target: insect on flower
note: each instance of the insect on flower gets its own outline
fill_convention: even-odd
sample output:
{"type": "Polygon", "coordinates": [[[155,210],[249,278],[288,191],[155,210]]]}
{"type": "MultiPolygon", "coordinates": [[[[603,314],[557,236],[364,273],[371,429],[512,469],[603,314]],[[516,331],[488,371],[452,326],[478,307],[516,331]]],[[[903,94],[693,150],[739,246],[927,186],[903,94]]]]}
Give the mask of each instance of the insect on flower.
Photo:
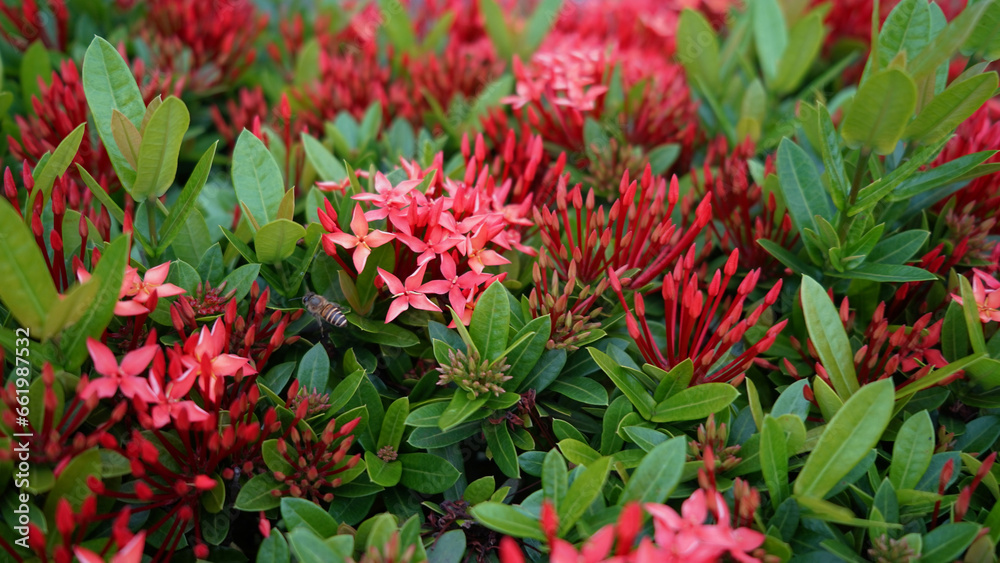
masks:
{"type": "Polygon", "coordinates": [[[347,322],[344,309],[341,305],[330,301],[324,297],[313,292],[306,292],[302,299],[305,310],[318,319],[321,323],[325,322],[339,328],[346,326],[347,322]]]}

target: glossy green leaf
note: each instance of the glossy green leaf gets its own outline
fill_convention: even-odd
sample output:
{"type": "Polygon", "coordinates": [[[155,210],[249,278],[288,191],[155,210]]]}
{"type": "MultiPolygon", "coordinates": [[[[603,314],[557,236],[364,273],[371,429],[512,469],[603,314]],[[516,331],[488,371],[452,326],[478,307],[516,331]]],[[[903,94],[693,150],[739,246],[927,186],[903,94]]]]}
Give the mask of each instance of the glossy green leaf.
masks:
{"type": "Polygon", "coordinates": [[[937,279],[935,275],[921,268],[903,265],[883,263],[864,263],[852,269],[841,273],[830,272],[831,276],[875,281],[888,283],[895,282],[931,281],[937,279]]]}
{"type": "Polygon", "coordinates": [[[784,431],[778,422],[774,417],[768,415],[764,417],[761,435],[760,457],[762,472],[773,503],[778,506],[789,496],[788,459],[793,452],[789,452],[784,431]]]}
{"type": "Polygon", "coordinates": [[[487,393],[475,398],[470,398],[468,393],[461,389],[457,389],[447,407],[442,413],[438,421],[439,429],[446,430],[452,428],[465,421],[471,416],[477,413],[484,414],[481,410],[490,398],[487,393]]]}
{"type": "Polygon", "coordinates": [[[494,461],[504,474],[511,478],[518,479],[520,474],[516,450],[505,422],[498,424],[494,424],[488,421],[484,421],[482,429],[494,461]]]}
{"type": "Polygon", "coordinates": [[[692,9],[684,9],[678,21],[676,36],[676,47],[677,55],[693,83],[703,85],[713,92],[717,92],[720,88],[719,66],[719,45],[714,28],[700,12],[692,9]]]}
{"type": "Polygon", "coordinates": [[[926,534],[923,538],[923,547],[920,559],[920,563],[950,563],[962,555],[977,536],[981,528],[978,524],[970,522],[959,522],[955,523],[947,523],[938,527],[926,534]]]}
{"type": "Polygon", "coordinates": [[[568,486],[568,472],[565,460],[556,448],[554,448],[546,453],[542,465],[542,489],[544,497],[553,504],[554,508],[558,509],[560,504],[565,497],[568,486]]]}
{"type": "Polygon", "coordinates": [[[702,419],[727,407],[739,396],[739,390],[727,383],[706,383],[685,389],[657,404],[650,419],[654,422],[670,422],[702,419]]]}
{"type": "Polygon", "coordinates": [[[291,530],[288,535],[288,541],[295,556],[298,563],[329,563],[333,561],[337,561],[337,555],[333,548],[325,542],[313,532],[304,527],[291,530]]]}
{"type": "Polygon", "coordinates": [[[0,264],[4,265],[0,270],[0,299],[20,325],[40,332],[51,308],[59,297],[43,257],[29,228],[25,224],[18,213],[5,198],[0,198],[0,264]]]}
{"type": "Polygon", "coordinates": [[[317,392],[321,393],[325,392],[329,378],[330,372],[330,364],[329,357],[325,349],[321,343],[317,343],[300,360],[296,378],[299,382],[302,388],[310,392],[317,392]]]}
{"type": "Polygon", "coordinates": [[[965,318],[970,341],[972,348],[975,353],[987,353],[986,343],[978,308],[972,289],[971,284],[965,276],[959,276],[960,292],[962,299],[963,310],[965,318]]]}
{"type": "Polygon", "coordinates": [[[828,423],[794,484],[794,492],[796,496],[822,499],[863,458],[879,440],[892,415],[894,403],[893,382],[889,380],[880,380],[863,387],[851,396],[828,423]]]}
{"type": "Polygon", "coordinates": [[[655,403],[649,393],[635,377],[629,373],[617,362],[606,354],[590,346],[588,350],[593,359],[630,401],[644,419],[650,420],[653,415],[655,403]]]}
{"type": "Polygon", "coordinates": [[[85,132],[86,123],[82,123],[62,140],[50,157],[41,168],[34,173],[35,183],[35,189],[40,190],[43,195],[43,203],[49,200],[55,180],[64,174],[76,156],[85,132]]]}
{"type": "Polygon", "coordinates": [[[608,403],[608,394],[606,389],[598,382],[586,377],[568,377],[554,381],[548,388],[550,390],[586,405],[606,406],[608,403]]]}
{"type": "Polygon", "coordinates": [[[493,361],[498,359],[507,346],[507,339],[510,322],[510,306],[506,291],[501,283],[495,281],[482,294],[476,304],[469,327],[469,334],[482,359],[493,361]]]}
{"type": "Polygon", "coordinates": [[[833,211],[815,165],[805,151],[788,138],[781,140],[777,154],[777,167],[780,189],[789,214],[800,233],[805,227],[817,232],[821,231],[815,218],[817,215],[826,218],[832,218],[833,211]]]}
{"type": "Polygon", "coordinates": [[[906,52],[908,59],[912,59],[930,41],[931,31],[931,14],[927,0],[904,0],[895,6],[886,19],[878,38],[878,58],[879,68],[886,68],[899,52],[906,52]]]}
{"type": "Polygon", "coordinates": [[[964,10],[927,44],[907,65],[907,69],[914,80],[919,81],[936,72],[943,65],[950,60],[971,35],[983,13],[993,2],[989,0],[978,2],[964,10]]]}
{"type": "Polygon", "coordinates": [[[115,48],[101,37],[95,37],[87,49],[82,68],[82,80],[88,105],[93,116],[98,133],[120,179],[126,187],[130,187],[135,176],[114,140],[114,136],[111,128],[113,111],[117,109],[136,126],[142,122],[146,109],[141,93],[130,68],[115,48]]]}
{"type": "Polygon", "coordinates": [[[299,223],[286,219],[277,219],[262,226],[254,235],[254,246],[258,260],[265,264],[278,264],[292,256],[299,240],[305,237],[306,231],[299,223]]]}
{"type": "Polygon", "coordinates": [[[378,449],[388,446],[398,450],[405,428],[405,422],[409,413],[409,401],[407,397],[401,397],[392,403],[386,411],[383,420],[377,444],[378,449]]]}
{"type": "Polygon", "coordinates": [[[914,489],[926,471],[933,455],[935,446],[935,437],[933,424],[927,411],[921,411],[906,420],[897,434],[893,450],[893,455],[889,472],[889,479],[895,489],[914,489]]]}
{"type": "Polygon", "coordinates": [[[546,348],[546,344],[550,337],[551,321],[549,315],[543,315],[528,322],[514,336],[512,342],[519,342],[507,355],[506,363],[511,366],[506,373],[511,379],[503,384],[506,389],[517,389],[538,362],[546,348]],[[526,335],[532,335],[524,340],[520,340],[526,335]]]}
{"type": "Polygon", "coordinates": [[[996,72],[988,72],[952,84],[943,92],[935,97],[906,128],[905,137],[924,143],[933,143],[951,134],[959,124],[963,122],[977,110],[995,93],[998,85],[998,78],[996,72]]]}
{"type": "Polygon", "coordinates": [[[422,453],[399,454],[399,459],[402,463],[403,471],[400,481],[401,484],[408,488],[423,494],[435,494],[442,493],[453,485],[459,479],[460,472],[445,459],[432,454],[422,453]]]}
{"type": "Polygon", "coordinates": [[[315,170],[321,180],[329,182],[339,182],[343,180],[347,177],[347,173],[342,163],[319,141],[307,133],[303,132],[302,137],[303,146],[308,160],[315,170]]]}
{"type": "Polygon", "coordinates": [[[491,529],[513,537],[522,538],[529,538],[544,541],[545,537],[536,518],[529,516],[509,505],[498,502],[488,501],[477,505],[469,509],[470,514],[481,524],[491,529]]]}
{"type": "Polygon", "coordinates": [[[777,67],[776,75],[771,85],[776,92],[787,93],[794,91],[801,83],[806,74],[812,66],[822,46],[824,37],[823,16],[818,12],[813,12],[792,26],[788,39],[788,47],[784,50],[777,67]]]}
{"type": "Polygon", "coordinates": [[[838,395],[845,400],[857,391],[859,386],[853,360],[854,354],[837,310],[822,286],[810,277],[803,276],[801,288],[801,299],[803,312],[810,337],[838,395]]]}
{"type": "Polygon", "coordinates": [[[324,510],[314,503],[307,499],[286,497],[281,499],[280,506],[281,514],[287,528],[291,530],[302,527],[310,530],[319,537],[326,538],[337,534],[337,522],[324,510]]]}
{"type": "Polygon", "coordinates": [[[601,457],[588,465],[585,470],[576,477],[568,490],[565,498],[557,512],[559,519],[559,535],[563,535],[573,528],[589,507],[600,494],[607,477],[611,462],[611,457],[601,457]]]}
{"type": "Polygon", "coordinates": [[[269,536],[262,541],[259,548],[256,559],[257,563],[289,563],[290,559],[290,554],[287,542],[281,532],[277,530],[272,530],[269,536]]]}
{"type": "Polygon", "coordinates": [[[52,67],[50,55],[43,42],[41,39],[34,41],[24,52],[22,57],[19,76],[21,85],[24,105],[28,112],[35,112],[32,103],[33,98],[42,99],[41,88],[39,84],[39,80],[46,84],[50,84],[52,80],[52,67]]]}
{"type": "Polygon", "coordinates": [[[750,5],[752,26],[758,60],[766,76],[769,80],[775,77],[789,41],[788,33],[784,16],[778,0],[757,0],[750,5]]]}
{"type": "Polygon", "coordinates": [[[126,253],[127,237],[118,237],[105,247],[100,261],[94,270],[93,275],[102,281],[101,288],[78,321],[67,329],[60,340],[60,348],[67,354],[67,367],[78,367],[87,359],[86,341],[88,337],[99,338],[113,318],[113,312],[118,299],[127,259],[126,253]]]}
{"type": "Polygon", "coordinates": [[[663,503],[675,489],[681,478],[685,460],[686,442],[682,436],[664,441],[649,451],[630,477],[620,502],[637,501],[643,503],[663,503]]]}
{"type": "Polygon", "coordinates": [[[266,224],[277,218],[277,212],[285,191],[281,172],[264,143],[248,130],[244,130],[237,140],[233,155],[232,180],[238,200],[247,207],[259,224],[266,224]]]}
{"type": "Polygon", "coordinates": [[[897,69],[887,69],[874,74],[861,86],[845,116],[842,128],[842,135],[850,148],[864,147],[881,155],[893,152],[915,110],[917,95],[915,82],[906,73],[897,69]]]}
{"type": "Polygon", "coordinates": [[[160,228],[159,252],[161,253],[169,247],[183,227],[189,214],[196,209],[197,201],[210,173],[218,142],[216,141],[201,157],[188,179],[178,199],[171,205],[169,214],[160,228]]]}

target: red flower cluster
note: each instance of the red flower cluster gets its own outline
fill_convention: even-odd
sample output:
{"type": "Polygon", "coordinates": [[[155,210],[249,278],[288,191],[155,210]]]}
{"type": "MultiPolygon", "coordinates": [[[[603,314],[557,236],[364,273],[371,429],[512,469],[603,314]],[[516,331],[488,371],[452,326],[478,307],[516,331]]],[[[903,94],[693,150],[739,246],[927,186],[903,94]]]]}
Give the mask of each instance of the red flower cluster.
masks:
{"type": "MultiPolygon", "coordinates": [[[[1000,144],[1000,99],[993,98],[959,126],[954,135],[931,166],[939,166],[962,156],[986,150],[995,150],[1000,144]]],[[[995,172],[972,180],[953,196],[956,211],[967,217],[967,227],[975,229],[979,223],[990,222],[986,232],[993,234],[1000,234],[1000,215],[997,210],[1000,209],[1000,172],[995,172]]],[[[1000,163],[1000,155],[995,155],[986,163],[1000,163]]],[[[944,207],[944,202],[938,208],[944,207]]]]}
{"type": "Polygon", "coordinates": [[[628,331],[647,362],[667,371],[689,357],[694,363],[694,374],[689,385],[720,381],[738,384],[755,359],[770,347],[788,321],[783,320],[770,327],[762,338],[731,360],[727,354],[757,322],[765,310],[776,302],[782,285],[780,278],[749,316],[744,315],[743,306],[759,280],[760,270],[751,270],[740,283],[734,298],[728,298],[725,291],[737,270],[738,251],[733,250],[722,272],[716,270],[705,294],[699,287],[699,275],[695,268],[695,254],[694,246],[664,279],[661,292],[665,307],[666,353],[662,352],[646,321],[645,302],[641,292],[636,291],[634,309],[629,307],[618,275],[610,269],[611,284],[625,310],[628,331]]]}
{"type": "Polygon", "coordinates": [[[409,307],[440,312],[440,307],[429,300],[427,295],[447,295],[449,304],[467,324],[478,292],[498,277],[484,272],[486,267],[508,263],[499,253],[512,248],[527,250],[521,243],[519,231],[508,227],[529,224],[522,216],[523,206],[513,208],[504,204],[511,185],[496,186],[485,170],[475,178],[467,174],[465,181],[456,181],[440,175],[440,156],[437,168],[425,172],[412,163],[403,163],[411,178],[394,186],[379,172],[374,179],[375,192],[354,195],[353,200],[371,202],[372,210],[365,212],[356,204],[348,233],[340,230],[334,208],[327,201],[325,211],[320,211],[320,221],[329,233],[323,236],[323,249],[342,264],[344,270],[355,276],[364,270],[372,248],[392,243],[395,257],[393,273],[379,269],[379,277],[394,298],[386,319],[388,323],[409,307]],[[353,267],[347,265],[339,256],[339,248],[352,250],[353,267]],[[369,221],[387,220],[386,231],[370,230],[369,221]],[[429,268],[436,279],[426,283],[422,280],[429,268]],[[426,193],[417,188],[422,184],[428,184],[426,193]]]}

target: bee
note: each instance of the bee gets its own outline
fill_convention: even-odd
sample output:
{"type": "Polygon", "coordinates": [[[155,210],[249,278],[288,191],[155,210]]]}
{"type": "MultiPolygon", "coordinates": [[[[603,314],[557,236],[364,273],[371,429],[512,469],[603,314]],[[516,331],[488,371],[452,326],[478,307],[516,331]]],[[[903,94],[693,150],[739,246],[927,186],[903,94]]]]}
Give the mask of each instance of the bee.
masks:
{"type": "Polygon", "coordinates": [[[330,301],[324,297],[308,290],[302,298],[304,307],[307,311],[322,322],[326,322],[336,327],[341,328],[347,324],[347,320],[344,309],[341,305],[330,301]]]}

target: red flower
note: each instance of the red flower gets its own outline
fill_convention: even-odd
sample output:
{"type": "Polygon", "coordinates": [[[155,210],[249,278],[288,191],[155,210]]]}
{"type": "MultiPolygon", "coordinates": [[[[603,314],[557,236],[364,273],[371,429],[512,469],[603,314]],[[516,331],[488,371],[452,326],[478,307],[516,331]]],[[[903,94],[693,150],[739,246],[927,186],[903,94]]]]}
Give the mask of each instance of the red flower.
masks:
{"type": "MultiPolygon", "coordinates": [[[[147,368],[152,361],[159,348],[156,344],[147,345],[126,354],[119,365],[114,355],[108,347],[93,338],[88,338],[87,347],[94,364],[95,370],[105,377],[91,380],[84,393],[85,397],[94,396],[101,398],[110,398],[120,389],[124,396],[131,398],[138,393],[142,394],[144,390],[144,381],[139,375],[147,368]]],[[[155,341],[155,332],[152,339],[155,341]]]]}
{"type": "MultiPolygon", "coordinates": [[[[347,249],[353,248],[353,262],[358,273],[363,272],[367,259],[372,249],[383,245],[389,242],[394,238],[393,234],[378,230],[370,231],[368,221],[359,204],[356,204],[350,225],[353,235],[342,232],[336,232],[324,235],[323,239],[324,245],[335,244],[347,249]]],[[[327,249],[327,253],[336,253],[332,251],[327,249]]]]}
{"type": "Polygon", "coordinates": [[[449,282],[438,280],[424,283],[423,279],[427,264],[423,264],[403,282],[392,274],[378,267],[378,272],[394,298],[388,310],[385,322],[389,323],[409,307],[430,311],[441,311],[441,309],[427,298],[426,293],[441,294],[450,291],[449,282]]]}

